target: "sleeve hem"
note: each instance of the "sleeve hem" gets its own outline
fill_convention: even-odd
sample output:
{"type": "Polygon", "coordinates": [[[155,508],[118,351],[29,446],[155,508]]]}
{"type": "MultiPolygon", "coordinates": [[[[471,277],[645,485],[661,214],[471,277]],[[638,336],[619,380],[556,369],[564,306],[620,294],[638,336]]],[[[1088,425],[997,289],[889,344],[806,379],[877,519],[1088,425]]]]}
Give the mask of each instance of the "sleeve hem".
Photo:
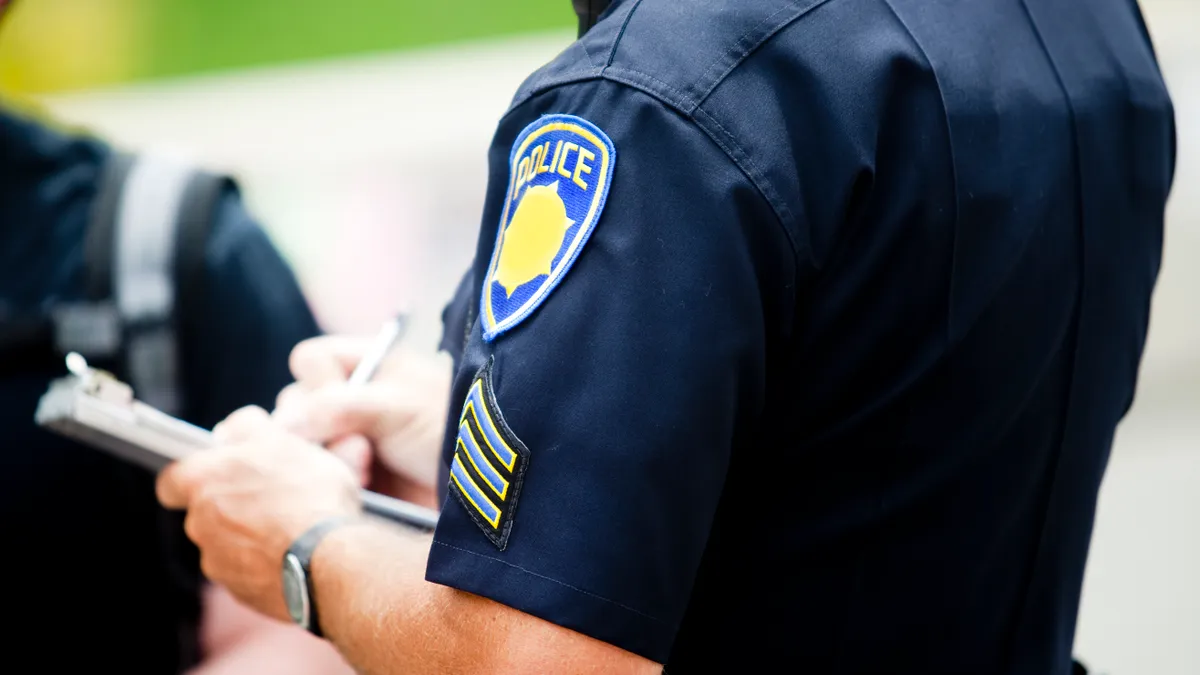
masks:
{"type": "Polygon", "coordinates": [[[674,637],[676,627],[656,618],[599,595],[498,559],[435,540],[431,549],[425,577],[427,581],[450,587],[484,597],[558,625],[608,643],[660,663],[666,663],[674,637]]]}

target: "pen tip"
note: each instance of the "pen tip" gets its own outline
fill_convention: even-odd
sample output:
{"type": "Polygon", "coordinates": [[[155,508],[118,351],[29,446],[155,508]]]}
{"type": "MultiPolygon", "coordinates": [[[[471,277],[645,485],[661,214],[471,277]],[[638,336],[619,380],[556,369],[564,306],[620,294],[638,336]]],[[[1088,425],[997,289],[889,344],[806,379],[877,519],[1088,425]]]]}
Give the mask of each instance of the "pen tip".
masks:
{"type": "Polygon", "coordinates": [[[69,372],[79,377],[83,377],[87,374],[89,367],[85,358],[77,352],[71,352],[66,355],[66,366],[69,372]]]}

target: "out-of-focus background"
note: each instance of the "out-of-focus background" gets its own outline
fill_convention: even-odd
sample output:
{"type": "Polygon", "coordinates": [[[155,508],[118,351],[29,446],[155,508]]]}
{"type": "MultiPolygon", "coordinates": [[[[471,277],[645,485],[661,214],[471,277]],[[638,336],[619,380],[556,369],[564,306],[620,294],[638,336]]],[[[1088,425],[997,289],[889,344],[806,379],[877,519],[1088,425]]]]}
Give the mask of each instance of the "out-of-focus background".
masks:
{"type": "MultiPolygon", "coordinates": [[[[438,313],[473,252],[486,173],[485,152],[495,122],[524,76],[551,58],[574,38],[574,19],[568,0],[289,0],[22,0],[16,3],[0,37],[0,87],[9,105],[23,106],[95,132],[131,149],[152,148],[188,157],[239,176],[250,204],[294,266],[327,330],[369,332],[400,306],[415,312],[414,342],[433,347],[439,334],[438,313]]],[[[1177,109],[1180,151],[1174,194],[1169,210],[1165,252],[1137,403],[1121,428],[1101,497],[1075,649],[1096,671],[1113,675],[1194,675],[1200,672],[1200,324],[1200,50],[1200,0],[1141,0],[1177,109]]]]}

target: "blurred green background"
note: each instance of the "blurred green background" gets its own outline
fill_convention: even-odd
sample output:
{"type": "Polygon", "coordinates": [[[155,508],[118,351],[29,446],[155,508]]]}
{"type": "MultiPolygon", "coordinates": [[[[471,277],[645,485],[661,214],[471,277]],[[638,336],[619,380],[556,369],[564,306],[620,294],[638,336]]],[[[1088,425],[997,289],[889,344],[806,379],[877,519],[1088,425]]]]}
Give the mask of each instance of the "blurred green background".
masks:
{"type": "Polygon", "coordinates": [[[568,0],[16,0],[0,29],[0,88],[10,92],[37,93],[89,88],[141,80],[276,63],[400,49],[573,26],[574,17],[568,0]]]}

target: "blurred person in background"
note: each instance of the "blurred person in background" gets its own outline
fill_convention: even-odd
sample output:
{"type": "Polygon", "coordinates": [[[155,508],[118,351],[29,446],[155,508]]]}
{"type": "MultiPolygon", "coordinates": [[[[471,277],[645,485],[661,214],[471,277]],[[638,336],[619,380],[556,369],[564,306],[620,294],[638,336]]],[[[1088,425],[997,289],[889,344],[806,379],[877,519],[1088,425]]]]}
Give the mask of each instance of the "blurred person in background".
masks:
{"type": "Polygon", "coordinates": [[[294,620],[329,639],[361,672],[737,672],[1067,674],[1097,495],[1116,425],[1131,405],[1161,256],[1163,216],[1176,162],[1174,115],[1139,9],[1133,0],[1000,0],[966,3],[919,0],[623,0],[611,4],[580,2],[581,38],[526,81],[497,127],[476,260],[444,318],[454,369],[430,370],[403,356],[363,388],[344,384],[363,347],[347,338],[309,341],[291,357],[297,385],[283,394],[273,419],[260,409],[240,410],[215,428],[220,448],[176,463],[161,473],[157,492],[165,506],[187,509],[187,533],[201,548],[205,570],[261,613],[294,620]],[[313,442],[369,443],[383,462],[443,504],[437,532],[425,537],[363,520],[353,474],[313,442]],[[438,479],[428,465],[440,447],[438,479]]]}
{"type": "MultiPolygon", "coordinates": [[[[154,475],[96,450],[47,433],[33,425],[34,408],[53,377],[66,375],[61,356],[52,360],[52,345],[7,343],[0,364],[0,515],[4,554],[0,572],[7,581],[5,607],[16,619],[0,642],[0,662],[48,672],[88,672],[105,668],[125,673],[169,674],[191,669],[198,675],[261,672],[267,667],[291,673],[336,674],[351,672],[333,649],[294,627],[268,619],[235,602],[225,591],[203,583],[196,550],[185,537],[179,520],[154,501],[154,475]]],[[[268,404],[288,381],[287,355],[295,343],[318,334],[318,328],[289,268],[243,205],[235,188],[229,184],[217,201],[202,257],[205,304],[195,308],[202,328],[186,337],[183,364],[186,385],[184,417],[207,428],[241,405],[268,404]]],[[[103,171],[115,152],[99,140],[60,131],[0,106],[0,332],[9,338],[17,327],[42,318],[59,305],[85,297],[85,242],[103,171]]]]}

